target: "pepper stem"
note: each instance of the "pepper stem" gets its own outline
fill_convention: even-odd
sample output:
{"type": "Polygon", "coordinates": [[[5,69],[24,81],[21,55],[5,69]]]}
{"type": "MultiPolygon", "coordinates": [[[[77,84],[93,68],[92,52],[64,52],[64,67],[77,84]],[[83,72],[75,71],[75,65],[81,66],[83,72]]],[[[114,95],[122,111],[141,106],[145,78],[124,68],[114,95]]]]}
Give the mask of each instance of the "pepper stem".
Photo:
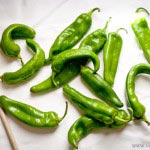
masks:
{"type": "Polygon", "coordinates": [[[130,115],[128,121],[128,122],[132,120],[133,120],[133,112],[132,108],[128,107],[127,110],[128,110],[130,115]]]}
{"type": "Polygon", "coordinates": [[[18,58],[18,60],[19,58],[23,67],[24,63],[22,58],[19,53],[18,58]]]}
{"type": "Polygon", "coordinates": [[[110,18],[107,20],[105,25],[103,29],[102,29],[105,33],[106,31],[106,30],[110,21],[112,17],[108,17],[110,18]]]}
{"type": "Polygon", "coordinates": [[[94,8],[88,12],[89,17],[90,16],[94,13],[93,12],[97,10],[99,12],[100,12],[100,8],[94,8]]]}
{"type": "Polygon", "coordinates": [[[145,115],[144,115],[142,119],[144,119],[142,120],[146,122],[149,127],[150,123],[147,119],[145,115]]]}
{"type": "Polygon", "coordinates": [[[127,120],[125,120],[117,116],[116,115],[114,119],[116,120],[114,121],[120,121],[124,123],[130,122],[127,120]]]}
{"type": "Polygon", "coordinates": [[[52,73],[51,78],[54,85],[57,86],[57,82],[56,84],[54,77],[55,78],[56,73],[52,71],[52,73]]]}
{"type": "Polygon", "coordinates": [[[149,11],[142,7],[140,7],[136,9],[136,13],[139,13],[139,11],[143,11],[144,12],[150,17],[150,15],[149,11]]]}
{"type": "Polygon", "coordinates": [[[66,106],[64,114],[59,120],[60,123],[65,117],[67,113],[68,109],[68,102],[66,102],[66,106]]]}
{"type": "Polygon", "coordinates": [[[128,31],[124,28],[120,28],[116,30],[117,33],[121,30],[125,31],[127,35],[128,33],[128,31]]]}

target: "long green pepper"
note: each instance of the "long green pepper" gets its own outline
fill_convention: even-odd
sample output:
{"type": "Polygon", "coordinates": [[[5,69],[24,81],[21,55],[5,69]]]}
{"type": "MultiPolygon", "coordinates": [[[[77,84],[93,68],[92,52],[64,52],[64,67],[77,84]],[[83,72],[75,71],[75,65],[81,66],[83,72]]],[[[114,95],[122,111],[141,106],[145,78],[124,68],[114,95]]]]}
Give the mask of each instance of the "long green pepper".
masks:
{"type": "Polygon", "coordinates": [[[50,63],[52,61],[53,57],[62,52],[68,49],[70,49],[81,40],[81,39],[87,32],[91,26],[92,22],[92,18],[91,17],[94,11],[100,11],[100,9],[99,8],[95,8],[91,10],[87,13],[84,13],[80,15],[76,18],[74,22],[61,32],[56,39],[50,49],[49,56],[46,60],[45,63],[46,64],[50,63]]]}
{"type": "Polygon", "coordinates": [[[31,50],[35,52],[35,55],[24,65],[23,66],[23,67],[18,70],[14,72],[7,72],[3,74],[0,78],[1,78],[2,82],[9,84],[18,84],[24,82],[28,80],[32,77],[35,76],[44,64],[45,58],[45,54],[44,52],[40,47],[35,41],[31,39],[27,39],[26,41],[27,45],[31,48],[31,50]]]}
{"type": "Polygon", "coordinates": [[[126,92],[127,96],[128,100],[127,98],[128,102],[127,100],[129,106],[133,109],[133,117],[136,119],[141,119],[145,121],[148,125],[150,124],[147,119],[145,115],[145,112],[146,110],[143,104],[140,103],[136,94],[135,93],[135,82],[136,76],[142,73],[149,74],[150,74],[150,65],[148,64],[140,64],[133,66],[130,70],[127,76],[126,81],[126,92]]]}
{"type": "MultiPolygon", "coordinates": [[[[144,53],[144,55],[148,62],[150,63],[150,30],[147,22],[145,18],[141,18],[136,20],[131,24],[131,26],[133,31],[139,44],[141,47],[144,53]]],[[[135,11],[137,12],[141,11],[141,10],[146,12],[148,15],[149,16],[150,16],[149,12],[144,8],[139,8],[135,11]]]]}
{"type": "Polygon", "coordinates": [[[114,83],[114,81],[117,70],[120,54],[122,46],[122,39],[120,35],[118,33],[119,30],[125,30],[127,32],[125,29],[121,28],[120,28],[115,32],[111,32],[108,34],[108,38],[105,44],[104,49],[103,55],[104,65],[104,79],[111,85],[115,84],[114,83]]]}
{"type": "Polygon", "coordinates": [[[13,100],[5,96],[0,96],[0,107],[1,107],[10,114],[21,121],[31,126],[36,127],[57,127],[59,123],[59,122],[63,120],[67,113],[68,108],[68,104],[66,102],[66,109],[64,114],[62,118],[59,118],[57,113],[56,113],[52,111],[48,112],[43,112],[29,105],[22,103],[18,101],[13,100]]]}
{"type": "MultiPolygon", "coordinates": [[[[87,59],[85,59],[78,62],[67,63],[64,67],[62,71],[54,76],[54,78],[56,85],[54,85],[52,80],[52,76],[48,77],[47,79],[40,83],[31,87],[30,91],[33,93],[45,92],[46,91],[51,91],[64,85],[71,81],[71,80],[79,74],[80,70],[80,66],[82,63],[82,65],[86,63],[87,61],[87,59]],[[66,75],[67,73],[67,77],[66,75]]],[[[83,39],[79,46],[80,49],[84,50],[89,49],[87,50],[91,50],[97,54],[98,53],[101,51],[105,43],[107,38],[106,34],[106,30],[108,25],[109,19],[106,23],[105,27],[102,29],[98,29],[93,32],[83,39]]]]}
{"type": "Polygon", "coordinates": [[[20,49],[19,45],[14,42],[13,40],[16,39],[25,39],[29,38],[32,39],[34,38],[36,33],[35,30],[28,26],[21,24],[13,24],[9,26],[4,30],[4,31],[2,35],[1,44],[2,50],[6,56],[11,57],[16,57],[20,59],[22,64],[23,64],[22,57],[21,59],[20,53],[20,49]]]}
{"type": "Polygon", "coordinates": [[[97,74],[93,74],[93,70],[88,67],[82,66],[81,68],[80,75],[82,79],[91,90],[92,91],[94,92],[96,96],[97,96],[102,100],[109,104],[110,105],[114,107],[123,107],[123,104],[115,92],[112,88],[100,75],[96,73],[97,74]]]}

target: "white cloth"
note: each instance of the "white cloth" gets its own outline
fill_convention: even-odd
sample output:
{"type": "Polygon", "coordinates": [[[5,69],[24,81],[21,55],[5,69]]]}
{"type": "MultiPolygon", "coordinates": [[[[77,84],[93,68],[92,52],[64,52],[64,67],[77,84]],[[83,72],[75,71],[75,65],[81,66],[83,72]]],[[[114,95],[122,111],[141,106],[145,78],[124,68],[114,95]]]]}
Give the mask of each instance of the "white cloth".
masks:
{"type": "MultiPolygon", "coordinates": [[[[147,63],[142,52],[139,47],[130,26],[131,22],[133,22],[135,18],[135,12],[136,8],[141,7],[150,8],[150,2],[146,0],[139,1],[135,0],[111,0],[113,1],[107,0],[88,0],[84,1],[78,0],[37,0],[39,1],[33,0],[28,1],[26,0],[0,0],[0,35],[7,26],[13,23],[23,23],[35,28],[37,33],[35,39],[45,51],[47,57],[48,57],[49,49],[58,34],[76,18],[81,13],[86,12],[95,7],[101,7],[101,13],[95,12],[93,15],[93,23],[89,33],[99,28],[103,28],[109,17],[112,17],[108,27],[108,32],[115,31],[122,26],[128,30],[128,34],[121,32],[120,33],[123,39],[123,45],[114,86],[115,91],[124,103],[126,110],[125,97],[125,81],[127,73],[132,66],[142,62],[147,63]]],[[[67,139],[67,134],[69,129],[72,124],[80,115],[76,108],[69,102],[69,108],[67,116],[60,124],[58,128],[54,129],[39,129],[28,126],[15,119],[7,114],[10,125],[20,150],[69,150],[70,148],[67,139]]],[[[79,143],[79,150],[119,150],[117,149],[126,150],[146,150],[150,149],[150,128],[144,122],[138,121],[130,122],[125,129],[119,130],[100,130],[89,135],[79,143]]],[[[60,117],[63,115],[65,108],[65,102],[66,100],[62,92],[62,88],[49,93],[35,95],[31,94],[29,90],[31,86],[47,78],[51,73],[50,65],[42,68],[36,77],[29,81],[21,85],[11,86],[6,85],[0,82],[0,93],[14,99],[18,100],[36,107],[44,111],[54,111],[58,113],[60,117]]],[[[146,115],[150,120],[150,77],[142,75],[136,79],[136,92],[140,101],[147,107],[146,115]]],[[[14,71],[21,67],[20,62],[15,59],[10,59],[4,56],[2,52],[0,52],[0,75],[7,71],[14,71]]],[[[86,87],[82,82],[79,76],[69,84],[89,97],[95,97],[86,87]]],[[[1,121],[0,122],[0,150],[7,150],[11,149],[9,142],[1,121]]],[[[17,40],[17,41],[21,47],[21,55],[26,63],[32,55],[26,48],[24,40],[17,40]]],[[[101,62],[101,67],[99,72],[102,76],[103,70],[103,51],[99,55],[101,62]]]]}

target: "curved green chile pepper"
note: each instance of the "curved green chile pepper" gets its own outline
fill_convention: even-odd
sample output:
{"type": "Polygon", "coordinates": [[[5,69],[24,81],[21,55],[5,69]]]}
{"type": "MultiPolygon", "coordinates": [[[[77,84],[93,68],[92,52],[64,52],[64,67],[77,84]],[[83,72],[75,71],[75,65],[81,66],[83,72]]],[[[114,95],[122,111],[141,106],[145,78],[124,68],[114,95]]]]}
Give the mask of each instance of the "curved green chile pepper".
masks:
{"type": "Polygon", "coordinates": [[[92,19],[91,16],[93,12],[97,10],[100,11],[100,9],[99,8],[95,8],[91,10],[87,13],[84,13],[78,16],[75,21],[60,33],[53,44],[50,49],[49,55],[50,56],[46,59],[45,64],[51,63],[50,62],[53,58],[53,56],[55,56],[60,53],[68,49],[70,49],[81,40],[82,37],[86,34],[90,27],[92,23],[92,19]]]}
{"type": "Polygon", "coordinates": [[[43,112],[29,105],[22,103],[18,101],[13,100],[5,96],[0,96],[0,107],[1,107],[10,114],[21,121],[31,126],[38,127],[57,127],[59,123],[59,122],[63,120],[67,113],[68,108],[68,104],[66,102],[66,109],[64,114],[62,118],[59,118],[57,113],[56,113],[52,111],[48,112],[43,112]]]}
{"type": "MultiPolygon", "coordinates": [[[[55,89],[60,87],[61,86],[66,84],[70,81],[75,77],[77,76],[80,71],[80,67],[81,63],[86,63],[87,59],[85,60],[84,58],[84,62],[79,62],[79,64],[75,62],[66,64],[66,65],[61,72],[55,75],[54,79],[56,84],[58,85],[54,85],[52,81],[52,77],[51,76],[47,78],[47,79],[40,83],[31,87],[30,91],[33,93],[45,92],[46,91],[51,91],[55,89]],[[67,73],[67,77],[66,75],[67,73]]],[[[87,50],[85,49],[91,50],[96,53],[100,52],[102,49],[105,43],[107,38],[106,34],[106,30],[109,20],[106,23],[105,27],[102,29],[98,29],[90,34],[86,37],[84,38],[79,47],[80,49],[87,50]]]]}
{"type": "MultiPolygon", "coordinates": [[[[83,111],[84,114],[88,113],[88,114],[86,114],[92,118],[102,121],[105,121],[104,117],[100,118],[99,116],[99,118],[95,117],[94,113],[101,114],[113,120],[111,121],[121,121],[125,123],[130,121],[130,119],[125,120],[120,118],[119,118],[118,114],[118,110],[110,106],[109,106],[103,102],[102,102],[98,100],[87,97],[83,95],[74,89],[69,86],[70,85],[65,85],[63,88],[64,95],[66,95],[69,100],[79,108],[80,108],[82,112],[83,111]],[[91,114],[89,114],[90,113],[85,111],[88,110],[92,111],[91,112],[91,114]],[[86,108],[84,109],[81,108],[86,108]]],[[[106,123],[109,124],[109,123],[110,122],[106,123]]]]}
{"type": "Polygon", "coordinates": [[[135,79],[137,75],[142,73],[149,74],[150,74],[150,65],[148,64],[139,64],[132,67],[127,76],[126,81],[126,91],[128,100],[128,104],[133,110],[133,116],[137,119],[143,119],[146,123],[150,124],[147,120],[147,118],[145,116],[145,110],[146,112],[144,105],[140,103],[136,94],[135,93],[135,79]]]}
{"type": "MultiPolygon", "coordinates": [[[[109,125],[86,116],[83,116],[81,117],[75,121],[71,127],[70,128],[68,134],[68,140],[69,142],[74,148],[78,149],[78,142],[93,131],[93,130],[97,130],[100,129],[98,130],[105,128],[110,128],[117,129],[124,128],[126,124],[122,122],[118,121],[113,121],[115,122],[109,125]]],[[[128,119],[129,117],[126,112],[127,111],[122,110],[119,110],[118,112],[118,116],[123,119],[128,119]]]]}
{"type": "MultiPolygon", "coordinates": [[[[118,32],[112,32],[108,34],[108,38],[105,44],[104,49],[103,55],[104,65],[104,79],[111,85],[115,84],[114,83],[114,81],[118,65],[118,63],[119,59],[122,46],[122,39],[120,35],[118,33],[119,30],[124,28],[120,28],[116,31],[118,32]]],[[[124,30],[127,32],[125,29],[124,30]]]]}
{"type": "Polygon", "coordinates": [[[45,55],[43,50],[40,47],[35,41],[31,39],[27,39],[26,42],[29,47],[35,52],[35,55],[20,69],[15,72],[7,72],[2,75],[1,78],[2,81],[8,84],[16,84],[21,83],[29,79],[37,74],[37,73],[44,64],[45,59],[45,55]]]}
{"type": "Polygon", "coordinates": [[[104,123],[90,118],[88,117],[84,116],[82,117],[81,117],[75,121],[69,130],[68,135],[68,140],[71,145],[75,148],[78,149],[78,142],[83,138],[86,136],[95,129],[99,129],[106,128],[109,126],[105,124],[104,123]]]}
{"type": "Polygon", "coordinates": [[[19,45],[14,42],[13,40],[15,39],[22,38],[20,39],[25,39],[29,38],[32,39],[34,38],[36,33],[35,30],[28,26],[21,24],[13,24],[9,26],[4,30],[4,31],[2,35],[1,44],[2,50],[4,53],[6,55],[10,57],[17,57],[22,60],[20,56],[20,49],[19,45]]]}
{"type": "MultiPolygon", "coordinates": [[[[141,47],[144,53],[144,55],[148,62],[150,63],[150,30],[148,26],[148,24],[145,18],[141,18],[136,20],[131,24],[131,26],[133,31],[135,35],[137,40],[141,47]]],[[[143,8],[139,8],[135,11],[138,12],[141,10],[143,10],[150,16],[149,12],[143,8]]]]}
{"type": "Polygon", "coordinates": [[[123,105],[123,104],[115,92],[109,84],[98,74],[93,74],[93,70],[88,67],[82,66],[81,69],[80,73],[81,77],[86,84],[88,85],[89,89],[94,92],[96,96],[97,96],[102,100],[106,102],[112,106],[115,107],[122,107],[123,105]]]}
{"type": "Polygon", "coordinates": [[[72,50],[68,50],[61,53],[56,56],[52,63],[52,73],[53,71],[52,76],[52,80],[55,86],[56,85],[58,84],[55,81],[55,77],[54,79],[55,74],[61,72],[66,62],[67,64],[69,61],[73,61],[74,59],[74,61],[78,60],[77,61],[82,58],[91,58],[92,62],[93,60],[94,68],[93,73],[96,73],[98,70],[100,66],[100,62],[98,57],[93,51],[89,50],[84,50],[84,51],[81,49],[75,49],[77,50],[70,49],[72,50]]]}

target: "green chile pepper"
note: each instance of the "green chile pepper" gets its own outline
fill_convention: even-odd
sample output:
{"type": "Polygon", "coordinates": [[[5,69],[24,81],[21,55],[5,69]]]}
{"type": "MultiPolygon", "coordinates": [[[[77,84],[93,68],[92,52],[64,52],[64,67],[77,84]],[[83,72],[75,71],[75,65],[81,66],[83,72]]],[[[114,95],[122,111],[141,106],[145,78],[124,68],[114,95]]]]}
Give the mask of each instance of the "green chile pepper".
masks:
{"type": "MultiPolygon", "coordinates": [[[[139,44],[141,47],[144,53],[144,55],[148,62],[150,62],[150,30],[147,22],[145,18],[141,18],[136,20],[131,24],[131,26],[133,31],[139,44]]],[[[145,9],[143,8],[139,8],[135,11],[138,12],[141,10],[145,11],[149,16],[150,16],[149,12],[145,9]]]]}
{"type": "Polygon", "coordinates": [[[74,61],[72,60],[76,61],[77,59],[77,61],[82,58],[91,58],[92,62],[93,60],[94,68],[93,73],[96,73],[98,70],[100,66],[100,62],[98,57],[93,51],[89,50],[75,49],[77,50],[71,49],[72,50],[68,50],[61,53],[56,56],[52,63],[52,80],[55,86],[56,85],[58,84],[55,81],[55,74],[61,72],[66,62],[67,64],[70,61],[74,61]]]}
{"type": "Polygon", "coordinates": [[[130,121],[132,119],[126,119],[128,120],[121,119],[118,115],[118,110],[110,106],[109,106],[103,102],[102,102],[98,100],[87,97],[83,95],[74,89],[69,86],[70,85],[65,85],[63,88],[64,95],[75,105],[79,108],[80,108],[82,112],[86,115],[87,115],[92,118],[105,122],[106,124],[110,124],[110,121],[111,120],[112,120],[112,122],[116,121],[120,121],[125,123],[130,121]],[[93,113],[104,115],[100,118],[99,116],[99,118],[95,117],[95,114],[93,113]],[[108,122],[105,120],[104,116],[105,116],[110,119],[108,122]],[[90,111],[91,113],[88,112],[90,111]],[[87,110],[89,111],[86,111],[87,110]]]}
{"type": "Polygon", "coordinates": [[[13,24],[9,26],[4,30],[4,31],[2,35],[1,44],[2,50],[4,53],[6,55],[10,57],[19,57],[17,58],[21,59],[22,65],[23,63],[22,58],[20,56],[20,49],[19,45],[14,42],[13,40],[15,39],[22,38],[20,39],[25,39],[29,38],[32,39],[34,38],[36,33],[35,30],[28,26],[21,24],[13,24]]]}
{"type": "Polygon", "coordinates": [[[35,55],[21,68],[15,72],[7,72],[2,75],[1,78],[2,81],[8,84],[16,84],[21,83],[28,80],[29,79],[37,74],[37,73],[41,68],[44,64],[45,59],[45,55],[44,52],[40,47],[35,41],[31,39],[27,39],[26,42],[29,47],[35,52],[35,55]]]}
{"type": "Polygon", "coordinates": [[[147,119],[145,115],[145,110],[146,112],[144,105],[140,103],[136,94],[135,93],[135,82],[136,76],[142,73],[149,74],[150,74],[150,65],[148,64],[140,64],[133,66],[130,70],[127,76],[126,81],[126,92],[128,100],[128,102],[127,100],[129,106],[133,109],[133,114],[134,118],[139,119],[143,119],[148,125],[150,124],[147,119]]]}
{"type": "Polygon", "coordinates": [[[75,121],[69,130],[68,135],[68,140],[70,144],[71,145],[75,148],[78,149],[78,142],[83,138],[86,136],[95,129],[107,128],[109,126],[105,124],[104,123],[90,118],[88,117],[84,116],[82,117],[81,117],[75,121]]]}
{"type": "Polygon", "coordinates": [[[122,39],[121,37],[118,33],[119,30],[125,30],[127,32],[124,28],[119,28],[116,32],[112,32],[108,34],[108,38],[105,44],[104,49],[103,55],[104,65],[104,77],[105,81],[106,81],[111,85],[115,84],[114,83],[114,81],[118,65],[120,54],[122,46],[122,39]]]}
{"type": "Polygon", "coordinates": [[[84,13],[78,16],[75,21],[60,33],[53,44],[50,49],[49,55],[50,56],[46,59],[45,64],[51,63],[50,62],[53,58],[53,56],[55,56],[60,53],[68,49],[70,49],[81,40],[82,37],[86,34],[90,27],[92,23],[92,19],[91,16],[93,12],[97,10],[100,11],[100,9],[99,8],[95,8],[91,10],[87,13],[84,13]]]}
{"type": "Polygon", "coordinates": [[[48,112],[43,112],[29,105],[22,103],[18,101],[13,100],[5,96],[0,96],[0,107],[1,107],[10,114],[21,121],[31,126],[38,127],[57,127],[59,123],[59,122],[63,120],[67,113],[68,108],[68,104],[66,102],[66,109],[64,114],[62,118],[59,118],[57,113],[56,113],[52,111],[48,112]]]}
{"type": "MultiPolygon", "coordinates": [[[[45,92],[46,91],[51,91],[62,86],[66,84],[70,81],[75,77],[77,76],[80,71],[80,67],[81,63],[86,63],[87,59],[85,59],[79,62],[77,62],[67,63],[64,67],[62,71],[54,76],[55,83],[58,85],[54,85],[52,81],[52,76],[48,77],[47,79],[40,83],[31,87],[30,91],[33,93],[45,92]],[[67,77],[66,75],[67,73],[67,77]]],[[[79,47],[80,49],[87,50],[85,49],[91,50],[97,54],[97,53],[101,51],[105,43],[107,38],[106,34],[106,30],[108,25],[109,19],[106,23],[105,27],[102,29],[98,29],[90,34],[86,37],[84,38],[79,47]]]]}
{"type": "Polygon", "coordinates": [[[93,70],[88,67],[82,66],[81,69],[80,73],[81,77],[86,84],[86,86],[87,84],[90,90],[94,92],[96,96],[97,96],[101,99],[109,104],[114,107],[122,107],[123,105],[123,104],[115,92],[109,84],[98,74],[93,74],[93,70]]]}
{"type": "MultiPolygon", "coordinates": [[[[83,116],[81,117],[75,121],[71,127],[70,128],[68,134],[68,141],[74,148],[78,149],[78,142],[93,131],[94,130],[98,130],[106,128],[108,129],[109,128],[117,129],[124,128],[126,124],[122,122],[118,121],[113,121],[115,122],[109,125],[86,116],[83,116]]],[[[126,111],[122,110],[119,110],[118,112],[118,116],[123,119],[127,119],[131,117],[127,115],[126,111]]]]}

